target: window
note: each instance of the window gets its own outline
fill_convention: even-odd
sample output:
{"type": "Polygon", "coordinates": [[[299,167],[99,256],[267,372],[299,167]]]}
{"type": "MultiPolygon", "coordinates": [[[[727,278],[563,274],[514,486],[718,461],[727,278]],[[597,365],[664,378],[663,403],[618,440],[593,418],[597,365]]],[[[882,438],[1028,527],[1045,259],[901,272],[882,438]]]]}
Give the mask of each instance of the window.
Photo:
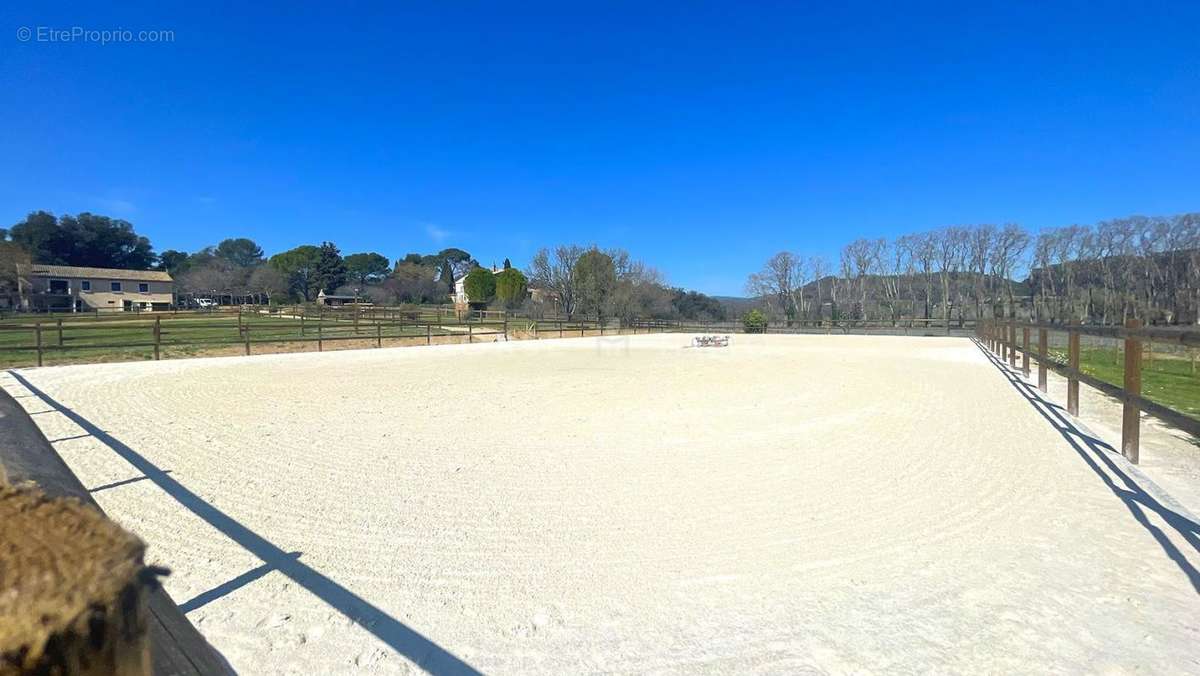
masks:
{"type": "Polygon", "coordinates": [[[91,280],[82,280],[80,284],[81,284],[81,291],[91,291],[91,280]]]}
{"type": "Polygon", "coordinates": [[[51,279],[48,286],[49,293],[54,294],[67,294],[69,291],[69,286],[67,280],[51,279]]]}
{"type": "Polygon", "coordinates": [[[120,282],[114,281],[110,283],[110,287],[111,291],[116,292],[122,292],[122,283],[120,282]]]}
{"type": "Polygon", "coordinates": [[[142,293],[149,293],[149,283],[138,283],[138,291],[142,293]]]}

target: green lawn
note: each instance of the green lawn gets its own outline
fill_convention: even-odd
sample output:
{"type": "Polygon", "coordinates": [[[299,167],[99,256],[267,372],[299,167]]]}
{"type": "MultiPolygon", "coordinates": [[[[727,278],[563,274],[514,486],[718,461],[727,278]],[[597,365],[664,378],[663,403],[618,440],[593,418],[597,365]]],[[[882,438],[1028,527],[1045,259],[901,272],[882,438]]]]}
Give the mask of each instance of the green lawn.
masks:
{"type": "MultiPolygon", "coordinates": [[[[56,322],[43,320],[41,335],[44,365],[153,359],[154,320],[149,318],[63,320],[61,338],[56,322]]],[[[340,345],[358,344],[353,338],[373,344],[378,334],[385,341],[404,338],[413,339],[426,336],[425,326],[382,322],[377,331],[376,324],[363,320],[356,325],[352,319],[327,317],[319,321],[315,318],[304,320],[264,316],[253,316],[243,319],[242,325],[248,328],[252,351],[317,350],[317,337],[330,340],[325,349],[336,349],[340,345]]],[[[183,318],[164,317],[161,322],[160,352],[163,358],[181,357],[215,353],[234,353],[245,347],[237,316],[217,315],[212,317],[194,316],[183,318]]],[[[36,365],[36,350],[37,337],[31,321],[0,321],[0,367],[36,365]]],[[[432,336],[459,335],[453,330],[435,326],[429,331],[432,336]]],[[[473,328],[482,333],[498,330],[499,326],[475,324],[473,328]]]]}
{"type": "MultiPolygon", "coordinates": [[[[1144,354],[1142,367],[1142,395],[1149,399],[1200,420],[1200,365],[1183,354],[1156,354],[1151,358],[1144,354]]],[[[1115,385],[1124,386],[1124,352],[1117,349],[1085,348],[1080,351],[1080,367],[1083,372],[1115,385]]]]}

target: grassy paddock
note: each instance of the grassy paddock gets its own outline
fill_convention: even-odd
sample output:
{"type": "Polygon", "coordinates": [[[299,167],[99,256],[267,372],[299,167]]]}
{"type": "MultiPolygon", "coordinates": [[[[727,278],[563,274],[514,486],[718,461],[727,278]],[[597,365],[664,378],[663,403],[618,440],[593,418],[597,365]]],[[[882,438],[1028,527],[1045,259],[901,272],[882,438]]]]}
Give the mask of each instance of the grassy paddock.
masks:
{"type": "MultiPolygon", "coordinates": [[[[1142,396],[1200,420],[1200,350],[1158,343],[1143,342],[1142,369],[1142,396]]],[[[1087,374],[1120,387],[1124,386],[1124,356],[1123,341],[1084,335],[1080,351],[1080,369],[1087,374]]],[[[1061,365],[1067,364],[1066,333],[1052,332],[1049,346],[1050,358],[1061,365]]]]}
{"type": "MultiPolygon", "coordinates": [[[[0,321],[0,368],[36,365],[39,326],[44,365],[148,360],[154,358],[155,322],[160,326],[159,347],[160,359],[244,354],[247,334],[250,340],[252,353],[295,352],[369,347],[451,343],[494,340],[507,327],[512,333],[529,331],[535,320],[487,316],[486,320],[459,318],[434,310],[399,310],[365,311],[357,316],[353,311],[306,308],[285,308],[274,313],[199,312],[131,313],[15,316],[0,321]]],[[[595,322],[545,320],[536,322],[539,337],[557,337],[561,326],[563,337],[600,334],[595,322]]]]}

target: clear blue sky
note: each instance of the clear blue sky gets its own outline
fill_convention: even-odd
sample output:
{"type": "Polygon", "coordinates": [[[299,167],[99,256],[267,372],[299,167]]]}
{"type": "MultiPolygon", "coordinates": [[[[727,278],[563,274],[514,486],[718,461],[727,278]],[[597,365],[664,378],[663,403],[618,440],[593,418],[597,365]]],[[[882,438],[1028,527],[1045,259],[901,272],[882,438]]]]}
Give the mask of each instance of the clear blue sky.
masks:
{"type": "Polygon", "coordinates": [[[672,283],[715,294],[740,294],[746,274],[780,248],[834,256],[844,241],[959,223],[1016,221],[1034,228],[1140,213],[1163,214],[1200,209],[1200,1],[1181,2],[893,3],[464,3],[446,2],[208,7],[206,2],[173,8],[135,2],[86,9],[35,3],[0,9],[0,222],[7,226],[31,210],[92,211],[128,219],[160,249],[193,250],[227,236],[249,236],[271,252],[331,238],[347,253],[373,249],[392,257],[458,245],[488,264],[507,256],[521,266],[538,246],[570,242],[623,247],[661,269],[672,283]],[[168,45],[20,41],[20,26],[172,31],[168,45]]]}

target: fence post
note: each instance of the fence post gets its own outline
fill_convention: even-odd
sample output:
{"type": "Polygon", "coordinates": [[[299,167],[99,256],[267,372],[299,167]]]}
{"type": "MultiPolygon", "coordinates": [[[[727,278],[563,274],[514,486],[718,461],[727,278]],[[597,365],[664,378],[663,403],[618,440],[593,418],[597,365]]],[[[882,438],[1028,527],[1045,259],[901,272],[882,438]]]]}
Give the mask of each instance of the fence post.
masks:
{"type": "Polygon", "coordinates": [[[426,323],[426,329],[427,346],[431,345],[431,324],[426,323]]]}
{"type": "Polygon", "coordinates": [[[245,351],[245,355],[248,356],[251,354],[250,339],[250,327],[247,323],[243,330],[244,341],[245,351]]]}
{"type": "Polygon", "coordinates": [[[1022,370],[1025,377],[1028,378],[1031,372],[1030,363],[1030,329],[1027,327],[1023,327],[1022,330],[1023,345],[1022,356],[1022,370]]]}
{"type": "Polygon", "coordinates": [[[1069,330],[1068,345],[1068,366],[1069,370],[1068,383],[1068,413],[1073,416],[1077,416],[1079,411],[1079,382],[1076,376],[1079,368],[1080,356],[1080,335],[1078,330],[1069,330]]]}
{"type": "Polygon", "coordinates": [[[57,327],[57,343],[59,347],[63,347],[63,325],[62,318],[60,317],[56,319],[57,327]]]}
{"type": "Polygon", "coordinates": [[[321,352],[323,351],[323,323],[320,318],[318,321],[318,351],[321,352]]]}
{"type": "Polygon", "coordinates": [[[562,338],[563,336],[563,325],[561,321],[558,322],[559,333],[559,337],[562,338]]]}
{"type": "Polygon", "coordinates": [[[35,335],[37,358],[37,366],[39,367],[43,366],[42,328],[40,321],[35,324],[35,335]]]}
{"type": "Polygon", "coordinates": [[[160,357],[161,329],[161,317],[156,317],[153,329],[154,345],[154,359],[159,361],[160,357]]]}
{"type": "Polygon", "coordinates": [[[377,348],[382,348],[382,337],[381,324],[376,323],[377,343],[377,348]]]}
{"type": "Polygon", "coordinates": [[[1015,321],[1010,321],[1009,328],[1010,347],[1009,352],[1009,365],[1015,370],[1017,363],[1017,331],[1015,321]]]}
{"type": "MultiPolygon", "coordinates": [[[[1140,407],[1136,399],[1141,393],[1142,344],[1140,337],[1127,336],[1125,340],[1124,381],[1125,398],[1123,406],[1122,449],[1123,455],[1136,465],[1139,460],[1140,424],[1140,407]]],[[[1138,319],[1131,319],[1126,322],[1126,328],[1135,331],[1141,329],[1142,321],[1138,319]]]]}
{"type": "Polygon", "coordinates": [[[1038,387],[1043,392],[1047,392],[1048,388],[1047,374],[1048,370],[1046,364],[1048,348],[1048,334],[1047,329],[1039,329],[1038,348],[1038,387]]]}
{"type": "Polygon", "coordinates": [[[508,322],[507,311],[503,315],[503,330],[505,342],[509,341],[508,340],[508,322]]]}
{"type": "Polygon", "coordinates": [[[468,339],[469,344],[473,342],[473,331],[472,326],[468,320],[468,339]]]}
{"type": "Polygon", "coordinates": [[[304,314],[300,314],[300,330],[301,336],[305,336],[305,319],[304,314]]]}

